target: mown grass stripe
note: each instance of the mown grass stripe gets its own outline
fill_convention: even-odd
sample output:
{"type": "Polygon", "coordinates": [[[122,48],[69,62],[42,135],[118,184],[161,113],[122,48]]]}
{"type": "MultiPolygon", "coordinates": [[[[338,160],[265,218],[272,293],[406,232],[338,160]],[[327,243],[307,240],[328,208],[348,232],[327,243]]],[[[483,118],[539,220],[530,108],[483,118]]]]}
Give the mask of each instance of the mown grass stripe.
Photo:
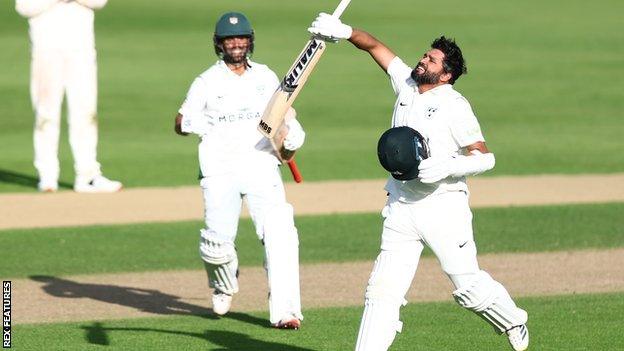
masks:
{"type": "MultiPolygon", "coordinates": [[[[3,249],[0,277],[23,277],[36,274],[59,275],[185,269],[196,269],[201,266],[198,256],[198,233],[203,224],[199,222],[178,222],[173,223],[0,231],[0,245],[3,249]]],[[[609,204],[483,209],[475,210],[475,235],[480,253],[549,251],[574,249],[624,247],[624,203],[609,204]]],[[[380,240],[381,218],[379,214],[356,214],[350,215],[310,216],[297,217],[296,222],[300,233],[301,263],[370,260],[377,255],[380,240]]],[[[263,263],[263,249],[258,240],[250,220],[242,220],[237,241],[241,265],[258,266],[263,263]]]]}

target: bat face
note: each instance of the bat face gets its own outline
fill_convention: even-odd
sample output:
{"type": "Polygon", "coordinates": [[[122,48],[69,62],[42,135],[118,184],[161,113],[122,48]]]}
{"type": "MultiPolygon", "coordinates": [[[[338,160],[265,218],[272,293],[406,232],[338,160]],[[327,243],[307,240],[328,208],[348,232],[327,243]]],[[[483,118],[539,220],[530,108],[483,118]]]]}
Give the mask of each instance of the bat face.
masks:
{"type": "Polygon", "coordinates": [[[296,98],[326,47],[326,43],[318,39],[312,39],[306,45],[283,79],[280,85],[270,100],[260,121],[258,128],[266,137],[272,138],[277,131],[278,127],[281,126],[285,114],[296,98]]]}
{"type": "Polygon", "coordinates": [[[307,69],[311,69],[309,66],[315,56],[320,54],[325,47],[324,41],[315,39],[311,39],[303,50],[298,60],[293,65],[291,69],[283,80],[281,88],[286,92],[293,93],[299,85],[299,81],[303,74],[307,69]]]}

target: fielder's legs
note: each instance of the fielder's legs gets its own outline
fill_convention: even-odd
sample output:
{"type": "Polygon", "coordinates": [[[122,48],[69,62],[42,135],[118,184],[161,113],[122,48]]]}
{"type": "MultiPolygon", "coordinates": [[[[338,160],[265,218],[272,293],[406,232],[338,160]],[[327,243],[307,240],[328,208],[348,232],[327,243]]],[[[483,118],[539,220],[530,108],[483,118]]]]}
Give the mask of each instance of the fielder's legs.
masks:
{"type": "Polygon", "coordinates": [[[244,190],[251,215],[255,225],[257,234],[264,244],[269,290],[269,303],[270,321],[275,327],[289,329],[298,329],[303,318],[301,311],[299,276],[299,248],[298,233],[294,223],[294,214],[292,206],[286,202],[284,189],[279,170],[276,166],[268,164],[264,169],[257,169],[253,179],[244,190]]]}
{"type": "Polygon", "coordinates": [[[199,249],[208,277],[209,287],[213,289],[213,309],[215,313],[222,315],[228,312],[230,308],[233,294],[238,292],[238,281],[237,277],[238,261],[234,241],[236,236],[242,201],[237,182],[233,180],[231,174],[216,175],[201,179],[205,208],[205,220],[206,228],[201,230],[201,235],[199,249]]]}
{"type": "Polygon", "coordinates": [[[490,324],[498,334],[507,332],[511,343],[514,350],[525,350],[528,346],[528,332],[524,325],[527,321],[527,313],[516,306],[504,286],[495,280],[487,273],[479,269],[472,229],[472,215],[468,205],[468,196],[462,192],[454,192],[433,197],[427,209],[432,211],[429,215],[425,214],[424,238],[439,260],[443,269],[456,287],[453,295],[456,301],[463,307],[474,312],[490,324]],[[445,219],[437,218],[435,214],[443,214],[445,219]]]}
{"type": "Polygon", "coordinates": [[[89,181],[100,175],[100,164],[96,161],[98,136],[97,115],[97,77],[96,54],[95,49],[71,52],[68,56],[67,74],[67,85],[69,136],[70,144],[74,159],[74,166],[77,179],[83,179],[89,181]]]}
{"type": "Polygon", "coordinates": [[[39,175],[39,191],[56,191],[58,187],[59,170],[58,150],[60,127],[61,108],[64,91],[64,60],[61,52],[49,50],[44,52],[33,52],[31,66],[31,96],[33,107],[35,111],[34,146],[34,165],[39,175]]]}
{"type": "Polygon", "coordinates": [[[417,268],[423,245],[409,220],[405,207],[408,206],[390,198],[382,213],[385,218],[382,239],[381,251],[376,260],[367,287],[365,297],[365,306],[355,348],[356,351],[383,351],[389,348],[398,332],[403,328],[399,318],[400,307],[406,304],[405,296],[410,286],[417,268]]]}

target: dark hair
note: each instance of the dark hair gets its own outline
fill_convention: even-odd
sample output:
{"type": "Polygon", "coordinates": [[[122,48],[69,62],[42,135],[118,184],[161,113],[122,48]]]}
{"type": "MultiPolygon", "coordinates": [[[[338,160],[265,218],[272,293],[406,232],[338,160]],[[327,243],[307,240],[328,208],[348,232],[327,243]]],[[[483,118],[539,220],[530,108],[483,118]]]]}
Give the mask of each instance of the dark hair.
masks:
{"type": "Polygon", "coordinates": [[[467,74],[467,70],[461,50],[453,39],[442,36],[433,41],[431,45],[431,49],[437,49],[443,52],[445,56],[443,63],[443,68],[446,73],[451,73],[451,78],[449,83],[452,84],[463,74],[467,74]]]}

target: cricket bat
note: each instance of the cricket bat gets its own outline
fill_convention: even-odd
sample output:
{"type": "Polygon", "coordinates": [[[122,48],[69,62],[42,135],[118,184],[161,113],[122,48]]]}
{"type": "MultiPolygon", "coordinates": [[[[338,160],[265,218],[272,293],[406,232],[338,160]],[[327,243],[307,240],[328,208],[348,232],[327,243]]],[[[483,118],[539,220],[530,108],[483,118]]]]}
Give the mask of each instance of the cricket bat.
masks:
{"type": "MultiPolygon", "coordinates": [[[[282,124],[287,111],[292,105],[324,51],[326,47],[326,42],[313,36],[308,42],[295,61],[285,76],[269,102],[260,120],[258,128],[260,132],[268,138],[273,138],[282,124]]],[[[352,0],[342,0],[339,4],[332,15],[336,17],[340,17],[350,2],[352,0]]]]}
{"type": "Polygon", "coordinates": [[[289,128],[286,122],[297,117],[294,109],[290,108],[286,112],[283,121],[272,138],[269,138],[273,147],[276,151],[278,157],[281,162],[287,164],[296,183],[302,183],[303,178],[294,159],[295,151],[288,150],[283,146],[285,137],[288,134],[289,128]]]}

